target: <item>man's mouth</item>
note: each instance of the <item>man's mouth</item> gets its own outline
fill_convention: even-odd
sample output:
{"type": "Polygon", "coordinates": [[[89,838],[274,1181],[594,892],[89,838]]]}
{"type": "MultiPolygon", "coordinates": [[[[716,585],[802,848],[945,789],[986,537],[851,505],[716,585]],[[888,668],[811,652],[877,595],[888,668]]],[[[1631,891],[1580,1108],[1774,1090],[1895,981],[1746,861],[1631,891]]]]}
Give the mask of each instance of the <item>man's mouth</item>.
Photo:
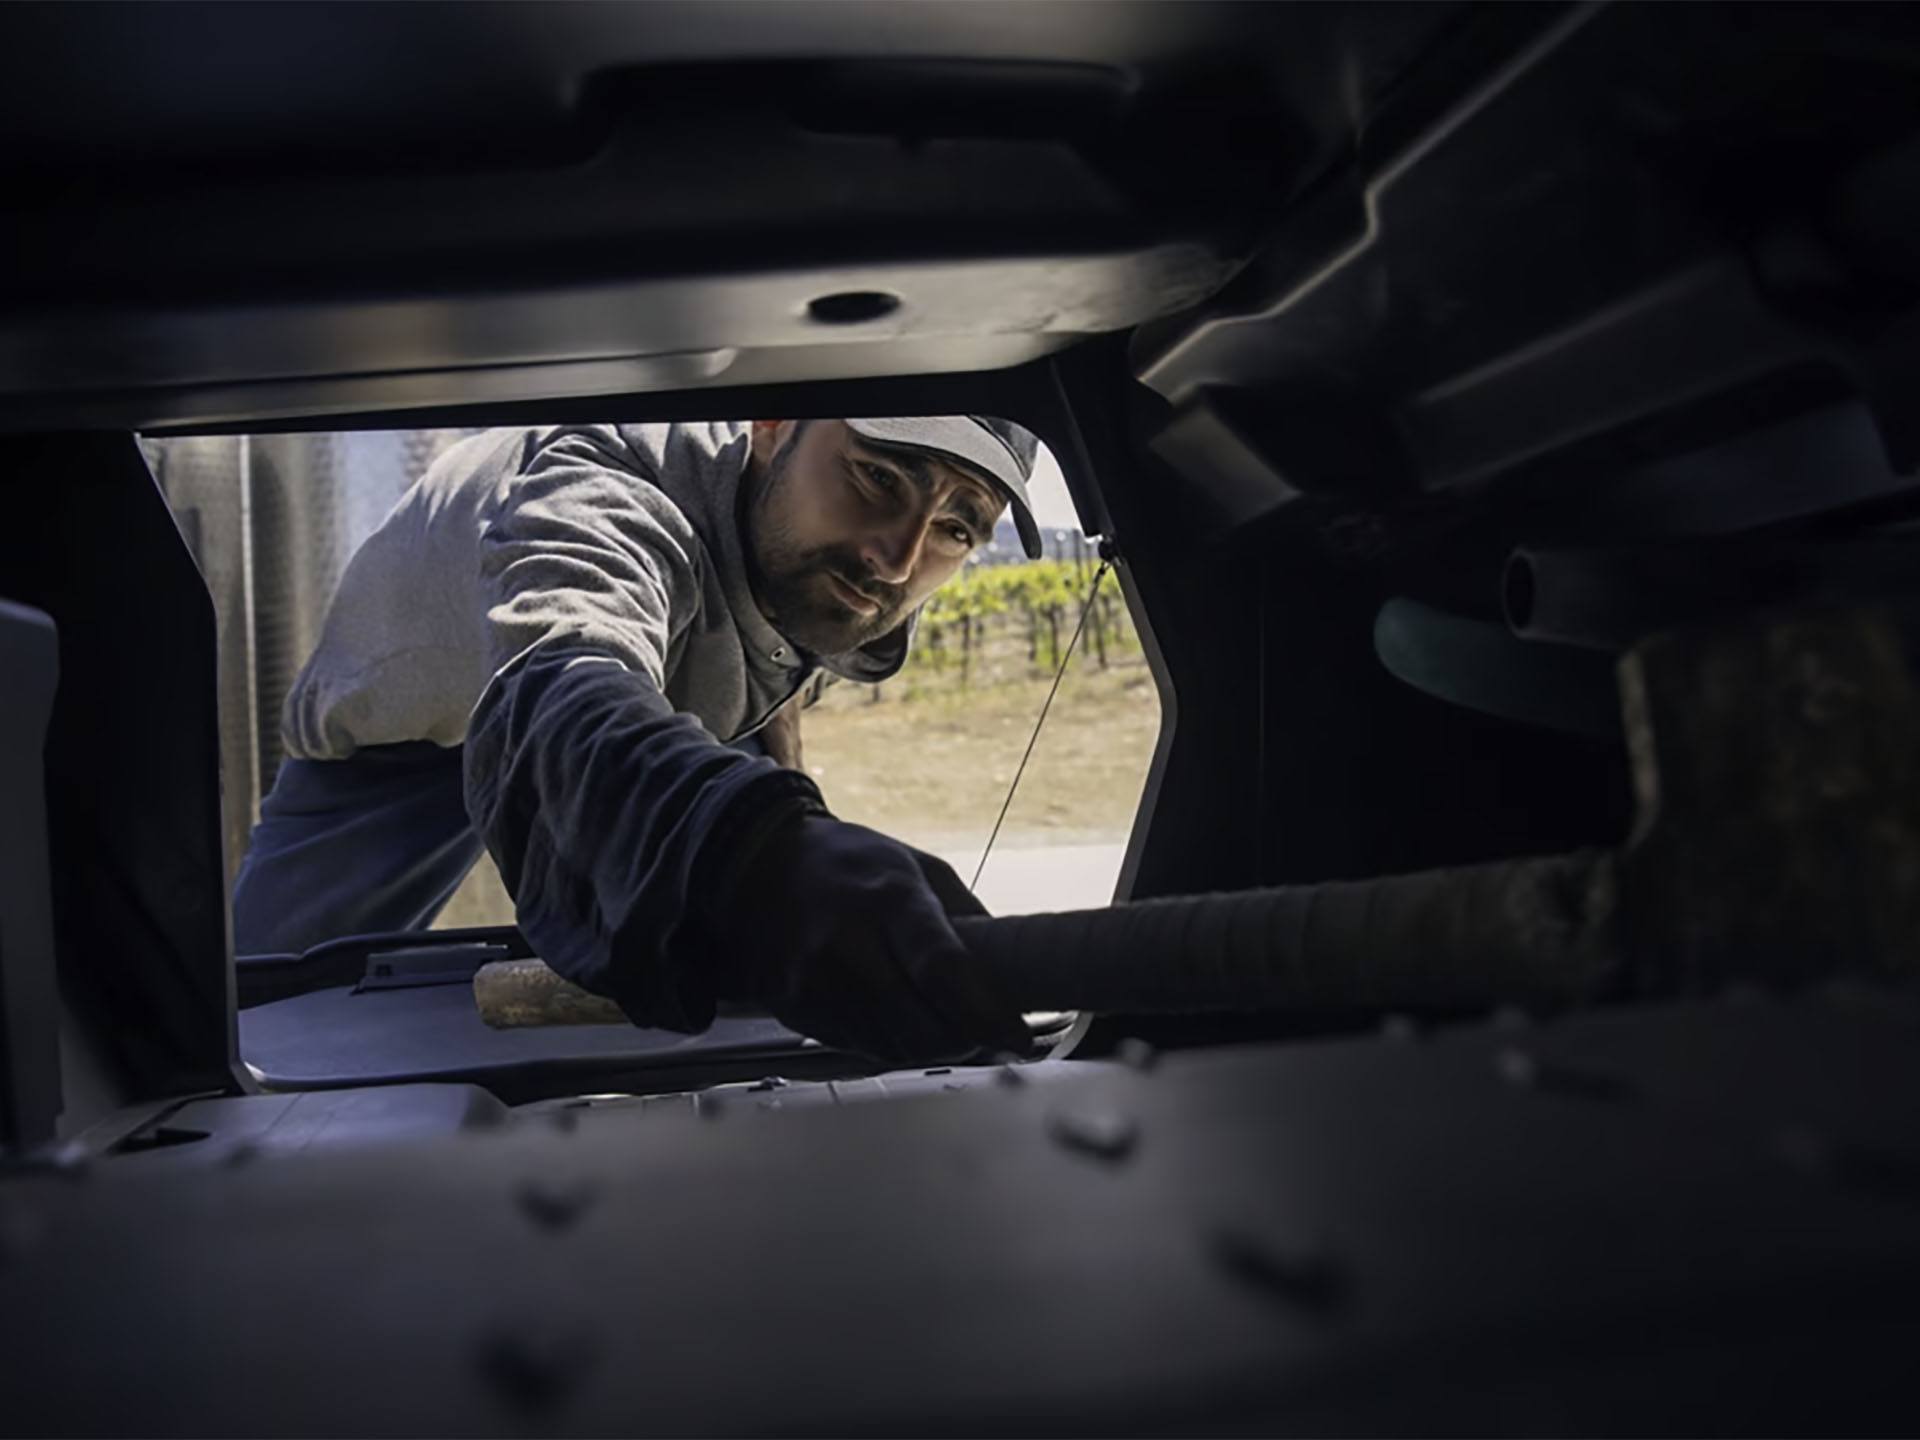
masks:
{"type": "Polygon", "coordinates": [[[832,572],[826,572],[826,580],[846,606],[860,614],[870,616],[878,613],[881,607],[880,602],[842,579],[832,572]]]}

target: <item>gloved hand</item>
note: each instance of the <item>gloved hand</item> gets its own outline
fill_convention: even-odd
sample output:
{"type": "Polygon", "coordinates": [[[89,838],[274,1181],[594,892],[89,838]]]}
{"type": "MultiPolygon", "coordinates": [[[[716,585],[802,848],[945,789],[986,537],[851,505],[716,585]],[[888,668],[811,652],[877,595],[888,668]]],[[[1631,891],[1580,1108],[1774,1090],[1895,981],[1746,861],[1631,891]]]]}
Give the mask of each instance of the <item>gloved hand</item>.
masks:
{"type": "Polygon", "coordinates": [[[761,843],[710,915],[724,1000],[761,1006],[786,1025],[824,1043],[899,1065],[963,1059],[983,1050],[1027,1054],[1031,1042],[1022,1016],[957,940],[949,916],[987,914],[946,863],[865,827],[811,814],[784,826],[761,843]]]}

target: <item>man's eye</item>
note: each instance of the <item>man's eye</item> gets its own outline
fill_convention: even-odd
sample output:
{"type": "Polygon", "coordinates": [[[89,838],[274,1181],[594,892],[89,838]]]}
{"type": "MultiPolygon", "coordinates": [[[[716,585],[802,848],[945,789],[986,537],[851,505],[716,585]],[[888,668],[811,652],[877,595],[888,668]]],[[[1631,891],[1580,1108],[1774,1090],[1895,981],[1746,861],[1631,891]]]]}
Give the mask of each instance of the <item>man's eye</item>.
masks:
{"type": "Polygon", "coordinates": [[[881,467],[873,465],[862,465],[861,470],[868,482],[883,493],[892,494],[896,487],[895,478],[891,472],[881,467]]]}
{"type": "Polygon", "coordinates": [[[954,524],[948,527],[949,533],[956,543],[966,548],[971,548],[975,542],[969,529],[962,525],[954,524]]]}

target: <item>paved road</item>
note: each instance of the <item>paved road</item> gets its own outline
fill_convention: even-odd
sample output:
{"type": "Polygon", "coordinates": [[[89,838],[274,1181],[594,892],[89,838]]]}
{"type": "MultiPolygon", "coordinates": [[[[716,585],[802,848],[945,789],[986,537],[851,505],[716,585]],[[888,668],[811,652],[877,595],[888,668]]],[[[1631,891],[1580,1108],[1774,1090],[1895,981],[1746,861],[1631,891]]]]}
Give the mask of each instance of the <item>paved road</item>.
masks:
{"type": "MultiPolygon", "coordinates": [[[[1110,902],[1125,850],[1124,842],[1011,849],[996,846],[976,891],[984,904],[996,915],[1098,907],[1110,902]]],[[[979,862],[979,845],[933,847],[967,880],[979,862]]]]}

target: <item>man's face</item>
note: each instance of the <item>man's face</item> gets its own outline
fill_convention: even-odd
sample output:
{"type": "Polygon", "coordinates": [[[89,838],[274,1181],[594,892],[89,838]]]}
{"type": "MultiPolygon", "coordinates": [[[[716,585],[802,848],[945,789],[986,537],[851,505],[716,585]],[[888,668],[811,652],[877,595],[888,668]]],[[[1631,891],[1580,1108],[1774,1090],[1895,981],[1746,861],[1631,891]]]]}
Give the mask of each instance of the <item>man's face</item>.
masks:
{"type": "Polygon", "coordinates": [[[757,600],[779,630],[814,653],[835,654],[852,650],[896,628],[987,539],[1004,503],[991,485],[958,466],[923,453],[887,448],[864,440],[839,420],[756,424],[753,437],[755,475],[744,520],[757,600]]]}

